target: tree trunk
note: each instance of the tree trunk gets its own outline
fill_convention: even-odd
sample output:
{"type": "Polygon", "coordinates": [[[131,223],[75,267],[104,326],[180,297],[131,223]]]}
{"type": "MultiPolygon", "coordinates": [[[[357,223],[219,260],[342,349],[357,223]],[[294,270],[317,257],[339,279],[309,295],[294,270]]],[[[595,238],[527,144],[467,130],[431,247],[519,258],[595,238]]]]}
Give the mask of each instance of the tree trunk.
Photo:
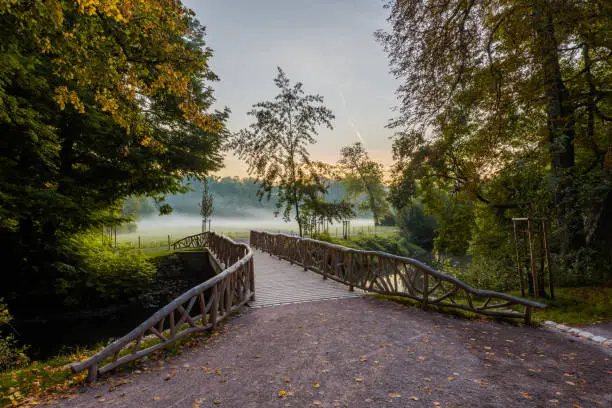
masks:
{"type": "Polygon", "coordinates": [[[567,253],[581,247],[585,244],[583,223],[579,212],[574,182],[573,178],[575,161],[574,141],[575,137],[575,127],[574,108],[571,103],[568,89],[564,85],[561,73],[551,5],[549,0],[535,0],[533,11],[534,25],[536,37],[536,54],[540,61],[547,100],[547,119],[548,137],[552,174],[558,181],[555,196],[555,204],[557,208],[559,225],[565,229],[561,246],[561,253],[567,253]]]}

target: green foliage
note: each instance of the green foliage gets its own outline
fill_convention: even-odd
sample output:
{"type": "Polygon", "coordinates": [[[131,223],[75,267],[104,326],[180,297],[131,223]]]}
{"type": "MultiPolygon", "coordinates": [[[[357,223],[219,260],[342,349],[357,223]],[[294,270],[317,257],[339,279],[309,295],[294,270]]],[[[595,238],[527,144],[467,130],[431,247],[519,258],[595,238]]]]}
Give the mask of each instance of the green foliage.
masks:
{"type": "Polygon", "coordinates": [[[143,252],[126,249],[115,249],[102,244],[99,236],[92,234],[88,235],[82,234],[72,238],[66,250],[72,255],[74,261],[70,264],[63,263],[56,265],[61,274],[55,282],[54,291],[63,298],[65,306],[94,307],[105,306],[112,303],[128,302],[146,291],[156,275],[156,269],[148,260],[143,252]]]}
{"type": "Polygon", "coordinates": [[[612,11],[609,1],[589,0],[581,3],[522,0],[510,2],[449,2],[434,6],[427,2],[387,1],[392,30],[376,34],[390,56],[393,72],[401,82],[399,115],[392,124],[398,131],[393,147],[395,161],[390,199],[396,208],[401,208],[429,190],[460,197],[460,207],[444,210],[425,199],[426,211],[436,216],[441,226],[435,248],[461,254],[471,240],[475,274],[481,281],[490,270],[490,284],[505,286],[498,279],[509,279],[509,262],[512,252],[507,233],[513,217],[545,217],[552,223],[551,247],[562,282],[606,282],[612,275],[608,266],[612,260],[609,243],[612,238],[611,94],[607,91],[612,75],[612,56],[607,38],[611,22],[607,17],[612,11]],[[469,234],[464,225],[473,225],[467,206],[469,202],[487,205],[477,214],[477,230],[469,234]],[[461,213],[445,220],[443,216],[452,210],[461,213]]]}
{"type": "Polygon", "coordinates": [[[400,229],[400,235],[409,242],[412,242],[421,247],[428,250],[432,250],[438,226],[437,220],[434,216],[425,214],[424,205],[417,201],[411,206],[402,208],[398,213],[397,217],[398,225],[400,229]]]}
{"type": "Polygon", "coordinates": [[[27,364],[29,360],[25,353],[28,346],[18,345],[14,335],[11,331],[13,327],[9,324],[13,319],[7,307],[2,298],[0,298],[0,372],[13,369],[27,364]]]}
{"type": "MultiPolygon", "coordinates": [[[[125,197],[145,195],[155,197],[182,191],[183,176],[203,177],[222,165],[221,146],[227,133],[224,125],[229,112],[210,112],[214,100],[210,85],[217,77],[208,69],[211,52],[204,42],[205,30],[180,2],[118,0],[111,2],[32,2],[18,0],[0,3],[0,125],[3,130],[3,142],[0,147],[0,243],[12,268],[4,276],[0,290],[18,316],[20,311],[12,305],[23,293],[39,290],[47,293],[56,276],[66,274],[55,267],[78,269],[67,250],[71,236],[91,228],[117,225],[126,220],[115,208],[125,197]]],[[[167,214],[171,207],[163,204],[157,210],[167,214]]]]}
{"type": "Polygon", "coordinates": [[[324,126],[332,130],[332,122],[335,118],[331,110],[323,106],[323,96],[305,94],[302,83],[291,84],[289,79],[280,68],[274,82],[280,91],[273,101],[256,103],[247,115],[255,117],[255,122],[235,135],[231,144],[240,158],[247,163],[249,174],[256,177],[261,184],[257,193],[260,198],[265,197],[269,200],[274,189],[277,191],[276,202],[277,211],[288,221],[293,213],[299,226],[301,236],[304,224],[301,218],[300,209],[306,199],[316,199],[318,195],[327,192],[320,178],[322,166],[310,160],[308,146],[316,142],[317,127],[324,126]]]}
{"type": "Polygon", "coordinates": [[[473,203],[460,195],[456,194],[452,195],[447,195],[439,191],[428,191],[423,197],[423,201],[426,206],[426,214],[430,214],[434,216],[439,226],[436,231],[437,236],[434,240],[434,247],[436,251],[446,252],[455,255],[462,255],[466,253],[471,238],[474,221],[473,203]]]}
{"type": "Polygon", "coordinates": [[[414,258],[426,262],[431,262],[431,254],[417,245],[395,234],[387,236],[379,236],[365,235],[352,237],[347,240],[337,238],[333,238],[327,235],[320,235],[318,239],[352,248],[367,250],[384,252],[396,255],[414,258]]]}
{"type": "MultiPolygon", "coordinates": [[[[600,286],[596,287],[557,288],[555,291],[555,300],[538,298],[533,300],[547,304],[547,308],[534,310],[533,318],[537,321],[544,322],[542,321],[551,320],[559,323],[571,325],[581,325],[605,323],[612,321],[612,288],[600,286]]],[[[520,296],[520,292],[512,292],[511,295],[520,296]]]]}
{"type": "Polygon", "coordinates": [[[365,198],[358,203],[358,209],[362,211],[371,211],[375,225],[381,225],[381,221],[390,213],[390,208],[387,199],[387,192],[383,182],[384,173],[382,164],[370,159],[365,147],[359,142],[352,145],[343,147],[341,150],[342,157],[338,162],[338,167],[341,173],[341,181],[346,187],[346,193],[349,198],[353,200],[360,198],[365,194],[365,198]]]}

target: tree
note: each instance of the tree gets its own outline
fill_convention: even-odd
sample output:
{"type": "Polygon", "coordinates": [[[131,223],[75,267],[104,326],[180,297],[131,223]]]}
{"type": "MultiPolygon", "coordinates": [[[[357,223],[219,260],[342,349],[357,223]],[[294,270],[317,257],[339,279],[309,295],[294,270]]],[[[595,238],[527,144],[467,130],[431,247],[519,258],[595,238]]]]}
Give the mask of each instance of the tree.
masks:
{"type": "Polygon", "coordinates": [[[53,282],[72,261],[66,241],[72,235],[88,229],[121,222],[120,212],[112,210],[123,199],[131,195],[162,196],[167,193],[183,191],[183,176],[203,177],[223,163],[220,148],[226,133],[224,125],[228,112],[209,112],[213,99],[210,84],[216,77],[207,66],[212,52],[204,44],[204,31],[190,11],[178,2],[130,0],[76,2],[44,1],[18,1],[0,3],[0,122],[4,131],[0,152],[0,244],[10,256],[14,267],[2,286],[10,302],[35,281],[53,295],[53,282]]]}
{"type": "Polygon", "coordinates": [[[342,182],[347,186],[347,195],[353,199],[358,198],[364,194],[366,195],[366,200],[361,202],[358,207],[362,210],[367,210],[371,211],[375,225],[379,225],[382,220],[389,212],[389,205],[386,198],[387,192],[383,182],[384,173],[382,164],[370,159],[365,148],[359,141],[354,144],[341,149],[342,158],[338,161],[338,165],[341,172],[342,182]]]}
{"type": "Polygon", "coordinates": [[[331,110],[323,105],[323,96],[317,95],[305,94],[302,83],[298,82],[292,86],[286,74],[279,68],[274,83],[281,90],[274,100],[256,103],[248,114],[254,117],[255,122],[235,134],[231,144],[240,158],[247,163],[249,174],[261,181],[257,194],[261,200],[265,195],[269,200],[273,189],[277,189],[277,207],[285,221],[289,221],[293,212],[298,225],[301,236],[303,225],[300,208],[307,198],[326,191],[315,166],[310,159],[310,155],[307,149],[309,145],[316,143],[315,137],[318,133],[318,127],[324,126],[332,130],[332,122],[335,118],[331,110]]]}
{"type": "Polygon", "coordinates": [[[200,202],[200,214],[202,218],[202,232],[205,232],[207,229],[207,222],[211,217],[213,213],[214,209],[213,202],[213,195],[209,192],[208,185],[208,179],[203,179],[203,188],[202,199],[200,202]]]}
{"type": "Polygon", "coordinates": [[[401,97],[400,115],[390,125],[400,130],[395,146],[399,175],[394,184],[394,198],[407,198],[402,192],[413,194],[424,179],[436,179],[453,191],[463,191],[497,211],[521,210],[536,204],[525,200],[529,195],[525,186],[519,195],[504,194],[510,201],[499,201],[499,190],[489,191],[489,184],[503,169],[516,165],[530,167],[534,175],[547,168],[541,184],[551,189],[551,200],[539,203],[557,223],[561,239],[561,253],[571,252],[597,239],[605,241],[611,229],[612,187],[610,126],[612,94],[608,89],[612,73],[612,54],[607,34],[612,27],[610,2],[590,0],[580,2],[541,0],[496,1],[455,0],[442,3],[399,0],[386,3],[390,11],[391,32],[376,33],[389,55],[393,74],[402,81],[398,91],[401,97]]]}

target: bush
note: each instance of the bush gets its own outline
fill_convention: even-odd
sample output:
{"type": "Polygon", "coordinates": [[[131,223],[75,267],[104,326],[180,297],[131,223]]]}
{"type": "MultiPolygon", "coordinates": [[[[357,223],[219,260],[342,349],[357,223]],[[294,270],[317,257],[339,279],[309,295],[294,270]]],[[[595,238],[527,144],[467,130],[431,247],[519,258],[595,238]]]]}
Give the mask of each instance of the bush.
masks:
{"type": "Polygon", "coordinates": [[[10,322],[12,321],[12,317],[9,313],[6,304],[3,303],[3,299],[0,299],[0,372],[17,368],[28,363],[29,359],[25,354],[27,347],[23,346],[18,346],[12,333],[5,333],[7,326],[10,328],[10,322]]]}
{"type": "Polygon", "coordinates": [[[156,268],[150,263],[142,252],[128,249],[115,249],[102,244],[98,237],[91,235],[79,235],[70,240],[68,251],[73,258],[72,264],[60,263],[56,265],[62,276],[56,280],[56,292],[64,296],[64,305],[78,305],[88,307],[106,306],[110,302],[123,302],[131,300],[146,291],[156,275],[156,268]]]}
{"type": "Polygon", "coordinates": [[[438,224],[434,216],[425,214],[423,203],[417,202],[411,206],[402,208],[399,213],[397,218],[401,236],[406,240],[430,251],[433,247],[434,239],[436,235],[436,231],[438,224]]]}

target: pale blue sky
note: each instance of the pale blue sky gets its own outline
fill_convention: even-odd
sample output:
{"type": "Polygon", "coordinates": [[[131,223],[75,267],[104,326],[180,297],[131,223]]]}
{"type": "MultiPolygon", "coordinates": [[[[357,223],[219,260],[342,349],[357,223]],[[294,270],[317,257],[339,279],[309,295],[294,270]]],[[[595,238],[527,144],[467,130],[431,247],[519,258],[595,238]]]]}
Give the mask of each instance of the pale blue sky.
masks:
{"type": "MultiPolygon", "coordinates": [[[[391,162],[391,143],[388,138],[393,132],[383,127],[393,115],[392,108],[397,104],[394,92],[398,85],[389,72],[387,59],[381,47],[374,39],[374,30],[387,28],[386,15],[380,0],[184,0],[185,4],[194,10],[201,23],[207,27],[207,42],[214,51],[211,67],[221,80],[214,85],[217,107],[228,106],[232,112],[229,123],[230,130],[236,131],[250,124],[250,118],[246,114],[254,103],[271,99],[277,94],[273,82],[277,65],[282,68],[293,82],[303,82],[306,93],[318,93],[324,96],[326,104],[336,115],[333,131],[323,130],[311,150],[312,159],[336,162],[340,147],[359,140],[359,134],[373,157],[387,163],[391,162]]],[[[236,158],[227,157],[226,168],[218,174],[245,176],[247,171],[236,158]]]]}

